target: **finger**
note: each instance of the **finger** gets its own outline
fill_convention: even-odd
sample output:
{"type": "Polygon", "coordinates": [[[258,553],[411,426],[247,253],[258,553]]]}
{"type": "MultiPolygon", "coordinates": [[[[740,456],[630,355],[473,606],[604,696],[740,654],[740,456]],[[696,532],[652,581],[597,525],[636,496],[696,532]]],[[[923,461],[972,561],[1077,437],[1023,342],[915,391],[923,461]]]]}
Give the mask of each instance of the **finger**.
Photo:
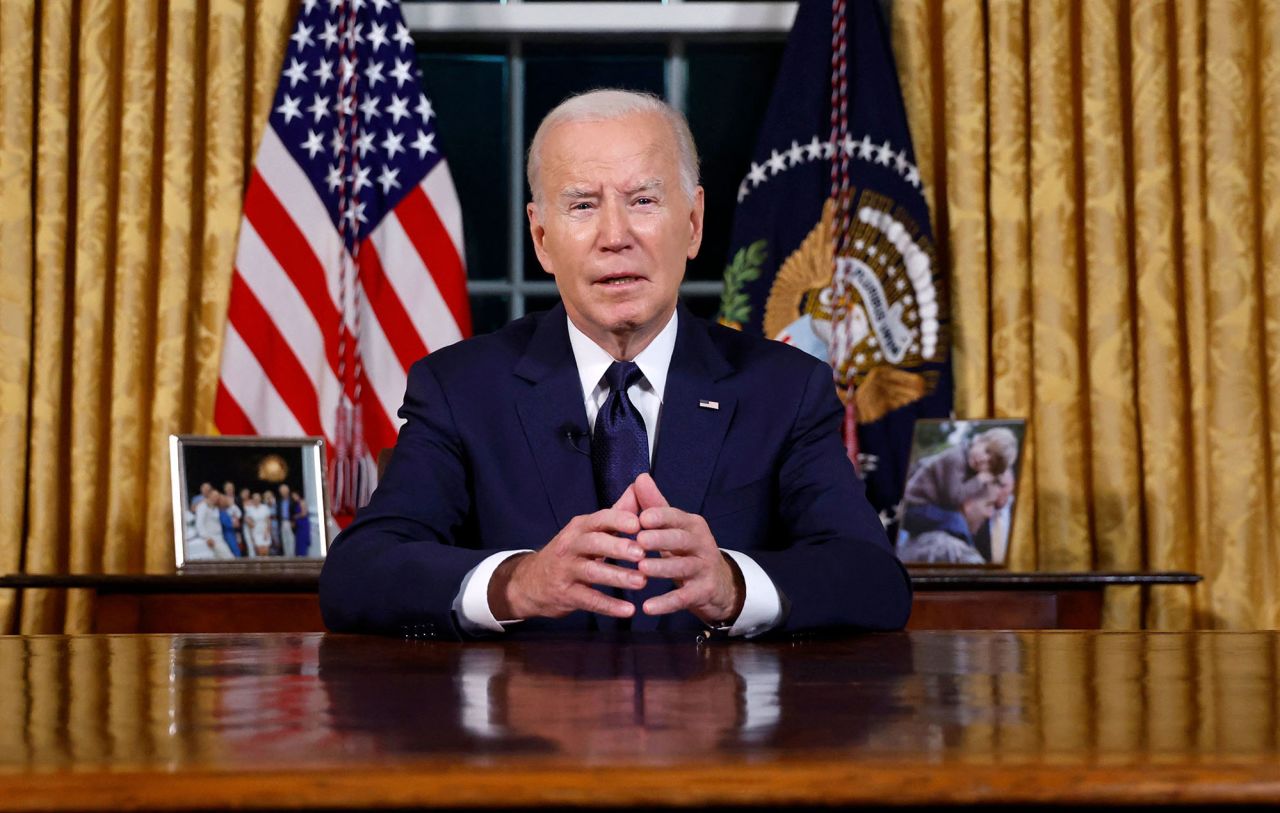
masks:
{"type": "Polygon", "coordinates": [[[609,558],[626,561],[637,562],[645,557],[645,551],[640,545],[630,539],[616,536],[601,532],[589,532],[578,537],[570,549],[571,553],[578,556],[597,558],[609,558]]]}
{"type": "Polygon", "coordinates": [[[699,551],[701,547],[694,536],[685,530],[680,528],[643,529],[636,537],[636,542],[644,551],[657,551],[666,554],[688,555],[699,551]]]}
{"type": "Polygon", "coordinates": [[[637,478],[633,486],[640,509],[667,507],[669,504],[657,486],[651,475],[647,473],[642,473],[637,478]]]}
{"type": "Polygon", "coordinates": [[[691,586],[687,585],[661,595],[649,599],[644,602],[642,609],[646,615],[656,616],[668,614],[694,606],[697,593],[691,586]]]}
{"type": "Polygon", "coordinates": [[[601,510],[584,517],[582,521],[582,531],[601,531],[631,535],[639,532],[640,528],[639,518],[635,514],[624,510],[611,508],[601,510]]]}
{"type": "Polygon", "coordinates": [[[612,507],[613,510],[625,511],[638,516],[640,509],[633,484],[626,489],[612,507]]]}
{"type": "Polygon", "coordinates": [[[640,525],[646,529],[676,528],[690,530],[696,528],[698,523],[702,521],[700,516],[671,507],[651,507],[643,510],[639,516],[640,525]]]}
{"type": "Polygon", "coordinates": [[[620,618],[628,618],[635,614],[636,607],[630,602],[610,597],[601,592],[584,585],[574,585],[566,591],[565,596],[571,606],[587,611],[620,618]]]}
{"type": "Polygon", "coordinates": [[[581,583],[635,590],[642,589],[647,581],[647,576],[635,569],[621,567],[597,560],[585,560],[579,568],[578,579],[581,583]]]}
{"type": "Polygon", "coordinates": [[[704,573],[708,568],[705,560],[696,557],[686,556],[674,556],[661,558],[646,558],[638,564],[639,571],[649,578],[663,578],[684,581],[690,580],[704,573]]]}

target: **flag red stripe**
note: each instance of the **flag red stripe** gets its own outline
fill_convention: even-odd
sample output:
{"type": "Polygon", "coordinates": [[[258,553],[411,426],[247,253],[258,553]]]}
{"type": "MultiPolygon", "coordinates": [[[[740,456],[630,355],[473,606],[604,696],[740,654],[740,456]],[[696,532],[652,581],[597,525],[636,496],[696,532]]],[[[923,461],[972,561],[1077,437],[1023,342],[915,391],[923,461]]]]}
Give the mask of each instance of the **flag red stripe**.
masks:
{"type": "Polygon", "coordinates": [[[441,296],[449,308],[463,338],[471,335],[471,327],[465,273],[459,252],[429,198],[420,186],[415,186],[396,207],[395,214],[401,219],[405,231],[431,275],[441,296]]]}
{"type": "Polygon", "coordinates": [[[393,446],[397,437],[397,429],[376,395],[366,375],[362,372],[361,379],[363,428],[367,447],[376,459],[379,450],[393,446]]]}
{"type": "Polygon", "coordinates": [[[244,282],[238,268],[233,275],[228,316],[229,320],[260,364],[277,392],[305,432],[312,434],[323,434],[322,423],[319,417],[316,389],[290,347],[251,290],[244,282]]]}
{"type": "Polygon", "coordinates": [[[324,267],[315,255],[305,237],[257,170],[255,169],[246,194],[244,213],[267,248],[291,280],[314,317],[325,340],[325,352],[336,373],[337,362],[337,336],[332,327],[340,323],[339,313],[328,292],[324,267]]]}
{"type": "Polygon", "coordinates": [[[253,424],[220,379],[217,386],[215,402],[214,419],[219,432],[225,435],[250,435],[257,434],[253,424]]]}
{"type": "Polygon", "coordinates": [[[407,371],[413,362],[426,355],[428,351],[396,292],[387,279],[373,241],[367,238],[361,245],[358,260],[361,282],[367,300],[403,369],[407,371]]]}

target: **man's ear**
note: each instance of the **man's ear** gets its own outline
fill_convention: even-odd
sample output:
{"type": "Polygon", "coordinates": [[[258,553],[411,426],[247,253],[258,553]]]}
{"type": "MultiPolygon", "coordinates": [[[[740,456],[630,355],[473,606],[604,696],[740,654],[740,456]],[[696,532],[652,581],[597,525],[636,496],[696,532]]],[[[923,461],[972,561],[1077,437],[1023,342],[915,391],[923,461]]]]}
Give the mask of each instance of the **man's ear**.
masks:
{"type": "Polygon", "coordinates": [[[529,223],[529,229],[535,253],[544,270],[550,274],[555,274],[550,265],[550,259],[545,249],[545,240],[546,230],[541,221],[538,206],[535,202],[529,202],[526,206],[526,212],[529,223]]]}
{"type": "Polygon", "coordinates": [[[704,189],[700,185],[696,188],[690,215],[691,234],[689,246],[686,257],[691,260],[697,256],[700,247],[703,234],[704,216],[704,189]]]}

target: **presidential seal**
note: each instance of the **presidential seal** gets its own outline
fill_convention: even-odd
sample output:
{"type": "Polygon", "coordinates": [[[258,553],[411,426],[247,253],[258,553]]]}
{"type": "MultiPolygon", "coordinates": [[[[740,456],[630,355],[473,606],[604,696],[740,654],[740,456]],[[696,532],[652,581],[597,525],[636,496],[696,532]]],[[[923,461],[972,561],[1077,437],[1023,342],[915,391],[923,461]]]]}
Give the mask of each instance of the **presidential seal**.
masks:
{"type": "Polygon", "coordinates": [[[832,365],[838,393],[847,405],[852,398],[858,423],[870,423],[899,408],[920,399],[932,391],[936,376],[923,370],[926,364],[944,359],[944,304],[932,277],[936,263],[933,243],[893,200],[872,190],[851,190],[847,233],[841,241],[837,232],[838,208],[835,199],[827,199],[821,220],[780,267],[767,298],[763,323],[765,335],[795,346],[832,365]]]}

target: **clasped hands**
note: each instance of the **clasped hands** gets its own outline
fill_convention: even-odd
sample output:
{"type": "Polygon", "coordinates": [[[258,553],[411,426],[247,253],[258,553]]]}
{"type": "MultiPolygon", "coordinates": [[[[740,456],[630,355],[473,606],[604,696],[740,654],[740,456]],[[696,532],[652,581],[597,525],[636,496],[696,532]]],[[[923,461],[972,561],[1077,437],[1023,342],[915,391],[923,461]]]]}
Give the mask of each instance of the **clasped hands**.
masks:
{"type": "Polygon", "coordinates": [[[732,560],[721,552],[703,517],[671,507],[647,472],[629,486],[613,507],[574,518],[540,551],[508,558],[495,571],[487,591],[491,610],[500,621],[542,617],[559,618],[579,609],[625,619],[639,611],[635,605],[596,589],[597,585],[634,590],[642,589],[650,577],[672,579],[677,588],[647,600],[639,610],[648,615],[663,615],[687,609],[705,623],[730,623],[739,615],[746,594],[742,575],[732,560]],[[636,570],[609,563],[609,559],[636,563],[636,570]],[[661,557],[648,557],[648,551],[659,551],[661,557]]]}

